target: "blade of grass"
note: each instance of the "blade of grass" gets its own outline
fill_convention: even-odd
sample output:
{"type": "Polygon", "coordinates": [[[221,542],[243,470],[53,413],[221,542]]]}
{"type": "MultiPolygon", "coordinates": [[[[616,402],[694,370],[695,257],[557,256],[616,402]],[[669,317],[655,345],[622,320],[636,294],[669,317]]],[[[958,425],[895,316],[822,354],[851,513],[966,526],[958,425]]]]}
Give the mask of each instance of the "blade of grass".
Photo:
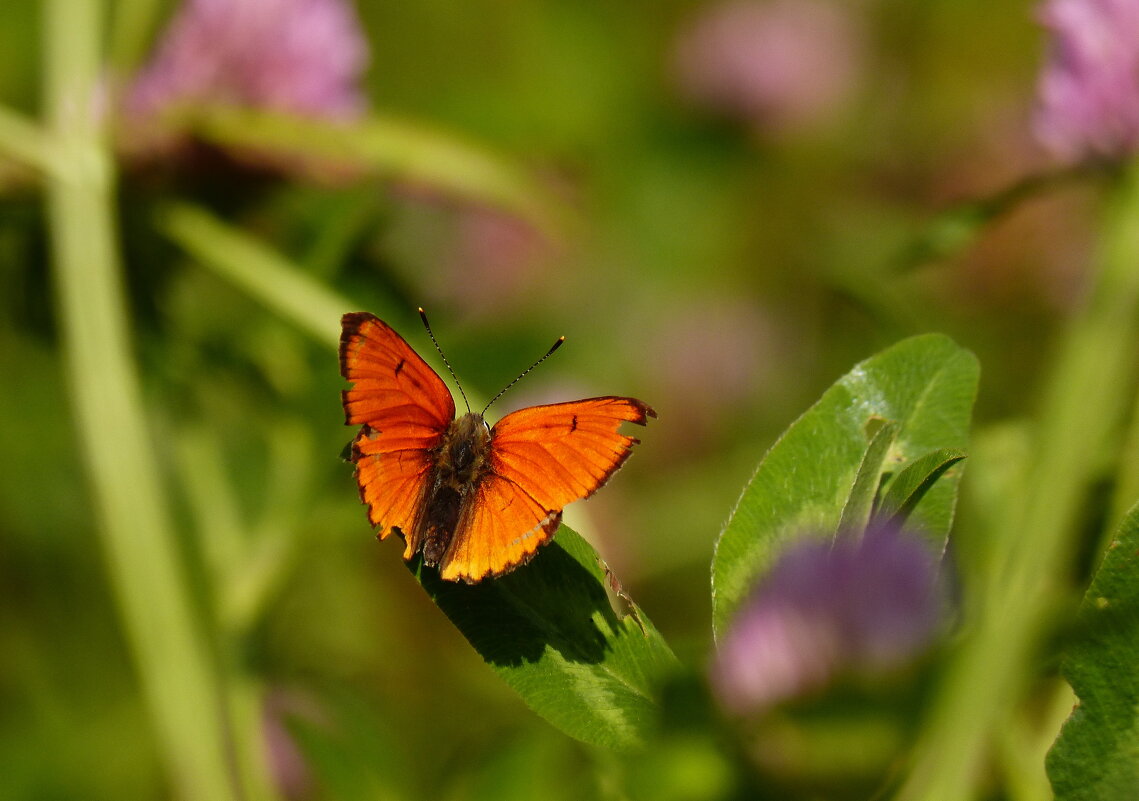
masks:
{"type": "Polygon", "coordinates": [[[183,203],[173,203],[159,213],[159,225],[167,235],[198,260],[325,344],[338,347],[340,316],[346,312],[356,310],[351,301],[338,295],[263,244],[220,220],[202,208],[183,203]]]}
{"type": "Polygon", "coordinates": [[[1080,502],[1084,499],[1112,435],[1118,428],[1134,384],[1136,343],[1139,337],[1139,176],[1134,169],[1121,176],[1107,211],[1097,276],[1089,301],[1071,322],[1047,384],[1025,476],[987,533],[998,544],[992,574],[988,576],[976,625],[945,674],[924,733],[917,746],[915,767],[900,795],[901,799],[951,801],[976,797],[973,784],[989,744],[1033,677],[1033,655],[1044,629],[1054,587],[1065,570],[1079,534],[1076,525],[1080,502]]]}
{"type": "Polygon", "coordinates": [[[311,464],[319,463],[309,423],[289,418],[275,420],[267,445],[270,453],[265,502],[253,527],[250,547],[245,555],[240,571],[236,571],[219,608],[222,621],[234,631],[247,632],[259,621],[266,607],[297,561],[301,542],[302,518],[310,503],[311,464]]]}
{"type": "MultiPolygon", "coordinates": [[[[361,309],[360,303],[339,295],[270,247],[218,218],[205,209],[187,203],[171,203],[159,212],[159,225],[169,237],[205,266],[246,292],[253,298],[312,336],[318,341],[335,349],[339,342],[339,321],[343,313],[361,309]]],[[[410,335],[418,323],[407,310],[390,305],[374,305],[371,311],[410,335]]],[[[418,352],[436,372],[446,376],[446,370],[430,348],[419,348],[418,352]]],[[[479,406],[485,398],[478,392],[467,386],[467,396],[474,405],[479,406]]]]}
{"type": "Polygon", "coordinates": [[[47,135],[36,123],[10,108],[0,105],[0,154],[28,167],[50,173],[54,162],[52,148],[47,135]]]}
{"type": "Polygon", "coordinates": [[[376,113],[348,126],[276,113],[226,107],[196,117],[188,123],[197,135],[207,141],[225,148],[247,148],[254,151],[327,162],[366,176],[397,179],[483,204],[504,208],[524,217],[539,230],[556,239],[565,228],[564,210],[545,188],[522,168],[481,146],[447,131],[418,122],[376,113]]]}
{"type": "Polygon", "coordinates": [[[105,3],[49,0],[45,16],[46,102],[58,151],[56,168],[49,173],[47,192],[60,327],[73,406],[98,518],[97,527],[120,613],[159,744],[171,774],[174,794],[185,798],[229,799],[238,797],[228,764],[229,729],[219,680],[207,642],[194,615],[187,579],[179,558],[175,535],[147,433],[137,374],[130,353],[128,322],[113,214],[113,163],[101,135],[94,105],[100,63],[99,44],[105,3]]]}
{"type": "Polygon", "coordinates": [[[193,520],[204,563],[210,577],[216,581],[224,580],[229,569],[241,562],[245,555],[245,523],[231,477],[226,470],[220,436],[206,426],[181,424],[173,434],[178,480],[193,520]]]}

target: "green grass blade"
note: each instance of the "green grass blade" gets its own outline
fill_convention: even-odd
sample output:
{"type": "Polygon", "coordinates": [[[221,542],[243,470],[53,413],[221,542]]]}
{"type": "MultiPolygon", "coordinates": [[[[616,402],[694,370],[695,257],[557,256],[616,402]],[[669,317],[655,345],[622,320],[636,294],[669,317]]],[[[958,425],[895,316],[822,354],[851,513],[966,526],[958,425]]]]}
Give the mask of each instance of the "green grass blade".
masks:
{"type": "Polygon", "coordinates": [[[119,610],[160,747],[171,774],[175,796],[186,798],[235,799],[236,789],[230,770],[229,732],[220,680],[213,667],[212,651],[196,617],[148,432],[136,369],[131,357],[128,318],[116,237],[113,166],[93,112],[100,58],[99,49],[103,4],[53,0],[46,5],[47,102],[60,161],[50,175],[47,192],[56,297],[73,407],[97,516],[97,528],[119,610]]]}
{"type": "Polygon", "coordinates": [[[343,168],[347,173],[382,178],[392,178],[435,189],[472,201],[504,208],[521,216],[546,233],[554,236],[561,227],[557,206],[542,186],[511,162],[453,134],[420,123],[383,115],[372,115],[352,124],[339,124],[279,114],[239,109],[220,109],[194,119],[190,124],[196,134],[218,146],[240,149],[343,168]]]}
{"type": "Polygon", "coordinates": [[[47,133],[35,123],[12,109],[0,105],[0,154],[5,156],[27,167],[47,173],[51,171],[54,163],[53,150],[47,133]]]}
{"type": "Polygon", "coordinates": [[[984,603],[973,631],[944,673],[925,728],[917,745],[915,766],[899,797],[908,801],[971,799],[976,796],[972,786],[994,732],[1002,726],[1033,676],[1034,653],[1054,610],[1054,582],[1066,581],[1076,544],[1083,533],[1077,522],[1085,499],[1109,454],[1117,452],[1116,432],[1120,429],[1135,377],[1135,344],[1139,339],[1139,204],[1139,173],[1133,168],[1122,176],[1109,207],[1094,285],[1087,303],[1074,317],[1060,347],[1045,392],[1026,471],[982,534],[994,543],[993,570],[984,588],[984,603]]]}
{"type": "Polygon", "coordinates": [[[159,225],[168,236],[198,260],[319,341],[334,347],[338,346],[340,317],[345,312],[357,310],[351,301],[342,297],[257,240],[221,220],[203,208],[182,203],[165,206],[159,214],[159,225]]]}

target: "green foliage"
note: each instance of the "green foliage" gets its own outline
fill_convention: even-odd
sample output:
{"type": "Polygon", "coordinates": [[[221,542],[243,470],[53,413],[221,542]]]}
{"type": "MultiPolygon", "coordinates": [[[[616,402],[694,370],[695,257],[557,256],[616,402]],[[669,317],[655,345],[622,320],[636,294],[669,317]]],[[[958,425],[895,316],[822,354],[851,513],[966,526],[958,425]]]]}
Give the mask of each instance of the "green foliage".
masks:
{"type": "Polygon", "coordinates": [[[843,509],[838,529],[860,531],[864,529],[870,518],[880,482],[880,478],[885,467],[889,452],[897,437],[898,427],[897,423],[873,417],[866,425],[866,432],[869,442],[858,469],[854,483],[843,509]]]}
{"type": "Polygon", "coordinates": [[[886,518],[898,516],[904,519],[908,518],[917,505],[940,477],[955,464],[966,458],[965,451],[953,448],[942,448],[931,452],[913,461],[895,473],[884,483],[881,500],[877,510],[879,515],[886,518]]]}
{"type": "Polygon", "coordinates": [[[349,127],[284,115],[236,109],[218,110],[193,120],[193,128],[203,139],[223,147],[250,148],[273,157],[310,163],[314,169],[341,170],[362,178],[392,178],[429,185],[457,197],[503,207],[547,229],[555,226],[554,213],[542,187],[517,166],[458,136],[412,121],[374,115],[349,127]]]}
{"type": "Polygon", "coordinates": [[[1133,507],[1120,526],[1084,598],[1074,635],[1076,641],[1068,648],[1062,670],[1080,700],[1048,756],[1047,767],[1057,801],[1131,801],[1139,788],[1139,506],[1133,507]]]}
{"type": "MultiPolygon", "coordinates": [[[[865,519],[868,502],[884,477],[913,470],[902,485],[911,489],[901,501],[914,497],[915,488],[925,485],[938,466],[949,467],[944,449],[964,447],[978,380],[977,359],[942,335],[926,335],[908,339],[861,363],[829,389],[771,448],[748,484],[718,542],[713,563],[713,624],[718,637],[756,578],[764,572],[784,543],[805,532],[835,532],[842,521],[865,519]]],[[[959,473],[949,468],[912,506],[911,520],[940,551],[944,546],[952,519],[959,473]]],[[[901,504],[895,496],[887,496],[889,502],[901,504]]]]}
{"type": "Polygon", "coordinates": [[[801,130],[702,110],[683,94],[676,55],[700,10],[685,0],[646,16],[637,4],[354,3],[373,48],[367,113],[342,125],[243,108],[179,108],[170,149],[141,160],[117,100],[181,0],[15,0],[0,27],[0,399],[5,425],[0,441],[0,800],[32,798],[467,798],[869,798],[932,801],[1048,798],[1129,800],[1139,782],[1139,510],[1139,408],[1133,408],[1139,297],[1139,174],[1079,166],[1054,172],[989,174],[994,155],[1024,148],[999,110],[1027,105],[1041,39],[1018,5],[982,4],[894,4],[857,17],[852,49],[906,74],[906,82],[862,79],[833,115],[801,130]],[[372,541],[347,468],[334,458],[344,440],[335,353],[340,313],[366,308],[409,333],[417,304],[429,305],[472,399],[483,381],[496,388],[555,333],[579,343],[526,385],[544,399],[552,384],[645,397],[662,414],[620,482],[582,510],[613,536],[614,561],[667,637],[639,609],[617,613],[593,548],[567,528],[525,568],[473,587],[447,583],[372,541]],[[708,696],[707,558],[744,475],[774,440],[722,531],[713,561],[712,625],[721,634],[745,591],[793,537],[902,517],[940,549],[952,534],[962,604],[955,633],[905,676],[868,677],[776,710],[767,720],[727,721],[708,696]],[[1002,449],[971,450],[963,514],[954,511],[978,372],[975,351],[986,368],[979,420],[1006,433],[1002,449]],[[856,366],[776,440],[777,432],[837,376],[880,344],[923,331],[948,332],[907,339],[856,366]],[[1081,702],[1043,765],[1071,696],[1047,669],[1059,660],[1081,702]],[[1069,607],[1081,565],[1104,558],[1075,621],[1069,607]],[[1091,550],[1105,517],[1116,537],[1105,556],[1091,550]],[[1087,288],[1083,304],[1063,304],[1077,272],[1087,288]],[[952,197],[962,203],[940,212],[914,200],[952,197]]]}
{"type": "Polygon", "coordinates": [[[447,582],[417,560],[413,569],[424,588],[483,658],[538,713],[571,736],[595,745],[622,750],[644,744],[656,725],[659,713],[656,697],[662,683],[678,666],[675,656],[642,611],[634,607],[630,615],[617,615],[605,591],[606,574],[595,551],[577,533],[562,525],[554,542],[542,548],[529,564],[502,577],[474,585],[447,582]]]}

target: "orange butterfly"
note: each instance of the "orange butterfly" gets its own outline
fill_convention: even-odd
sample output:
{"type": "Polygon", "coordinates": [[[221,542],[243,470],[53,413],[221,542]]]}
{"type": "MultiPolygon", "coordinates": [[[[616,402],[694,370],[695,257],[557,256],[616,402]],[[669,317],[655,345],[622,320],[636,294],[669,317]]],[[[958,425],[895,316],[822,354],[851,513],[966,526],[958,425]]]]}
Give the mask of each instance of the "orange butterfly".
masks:
{"type": "Polygon", "coordinates": [[[347,425],[363,425],[350,447],[360,494],[381,540],[395,532],[405,540],[404,560],[421,551],[426,565],[437,565],[442,579],[475,583],[489,576],[499,576],[525,563],[557,531],[565,504],[593,495],[623,463],[639,440],[617,432],[623,421],[642,425],[657,413],[638,399],[609,396],[527,408],[508,414],[490,429],[481,414],[469,412],[457,418],[454,400],[442,380],[394,329],[368,312],[344,314],[339,352],[341,373],[354,387],[342,393],[347,425]]]}

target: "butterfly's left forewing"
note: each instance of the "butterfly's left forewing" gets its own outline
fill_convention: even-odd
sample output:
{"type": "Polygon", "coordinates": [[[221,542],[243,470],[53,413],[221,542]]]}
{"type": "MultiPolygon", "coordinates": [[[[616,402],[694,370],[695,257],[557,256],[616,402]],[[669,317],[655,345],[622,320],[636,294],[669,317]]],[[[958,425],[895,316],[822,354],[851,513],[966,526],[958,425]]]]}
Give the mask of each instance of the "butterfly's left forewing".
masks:
{"type": "Polygon", "coordinates": [[[611,396],[522,409],[504,417],[492,428],[489,455],[489,473],[480,484],[457,527],[453,541],[439,568],[444,579],[478,581],[488,575],[499,575],[529,559],[556,532],[564,505],[591,495],[619,468],[639,440],[618,432],[623,421],[644,425],[648,416],[657,416],[651,408],[636,399],[611,396]]]}
{"type": "Polygon", "coordinates": [[[368,506],[370,522],[378,528],[382,540],[399,527],[407,540],[405,559],[413,555],[417,545],[413,537],[434,462],[433,453],[455,415],[454,402],[445,384],[399,334],[373,315],[359,311],[343,315],[340,348],[341,374],[354,385],[342,393],[346,425],[364,425],[351,448],[361,499],[368,506]]]}

